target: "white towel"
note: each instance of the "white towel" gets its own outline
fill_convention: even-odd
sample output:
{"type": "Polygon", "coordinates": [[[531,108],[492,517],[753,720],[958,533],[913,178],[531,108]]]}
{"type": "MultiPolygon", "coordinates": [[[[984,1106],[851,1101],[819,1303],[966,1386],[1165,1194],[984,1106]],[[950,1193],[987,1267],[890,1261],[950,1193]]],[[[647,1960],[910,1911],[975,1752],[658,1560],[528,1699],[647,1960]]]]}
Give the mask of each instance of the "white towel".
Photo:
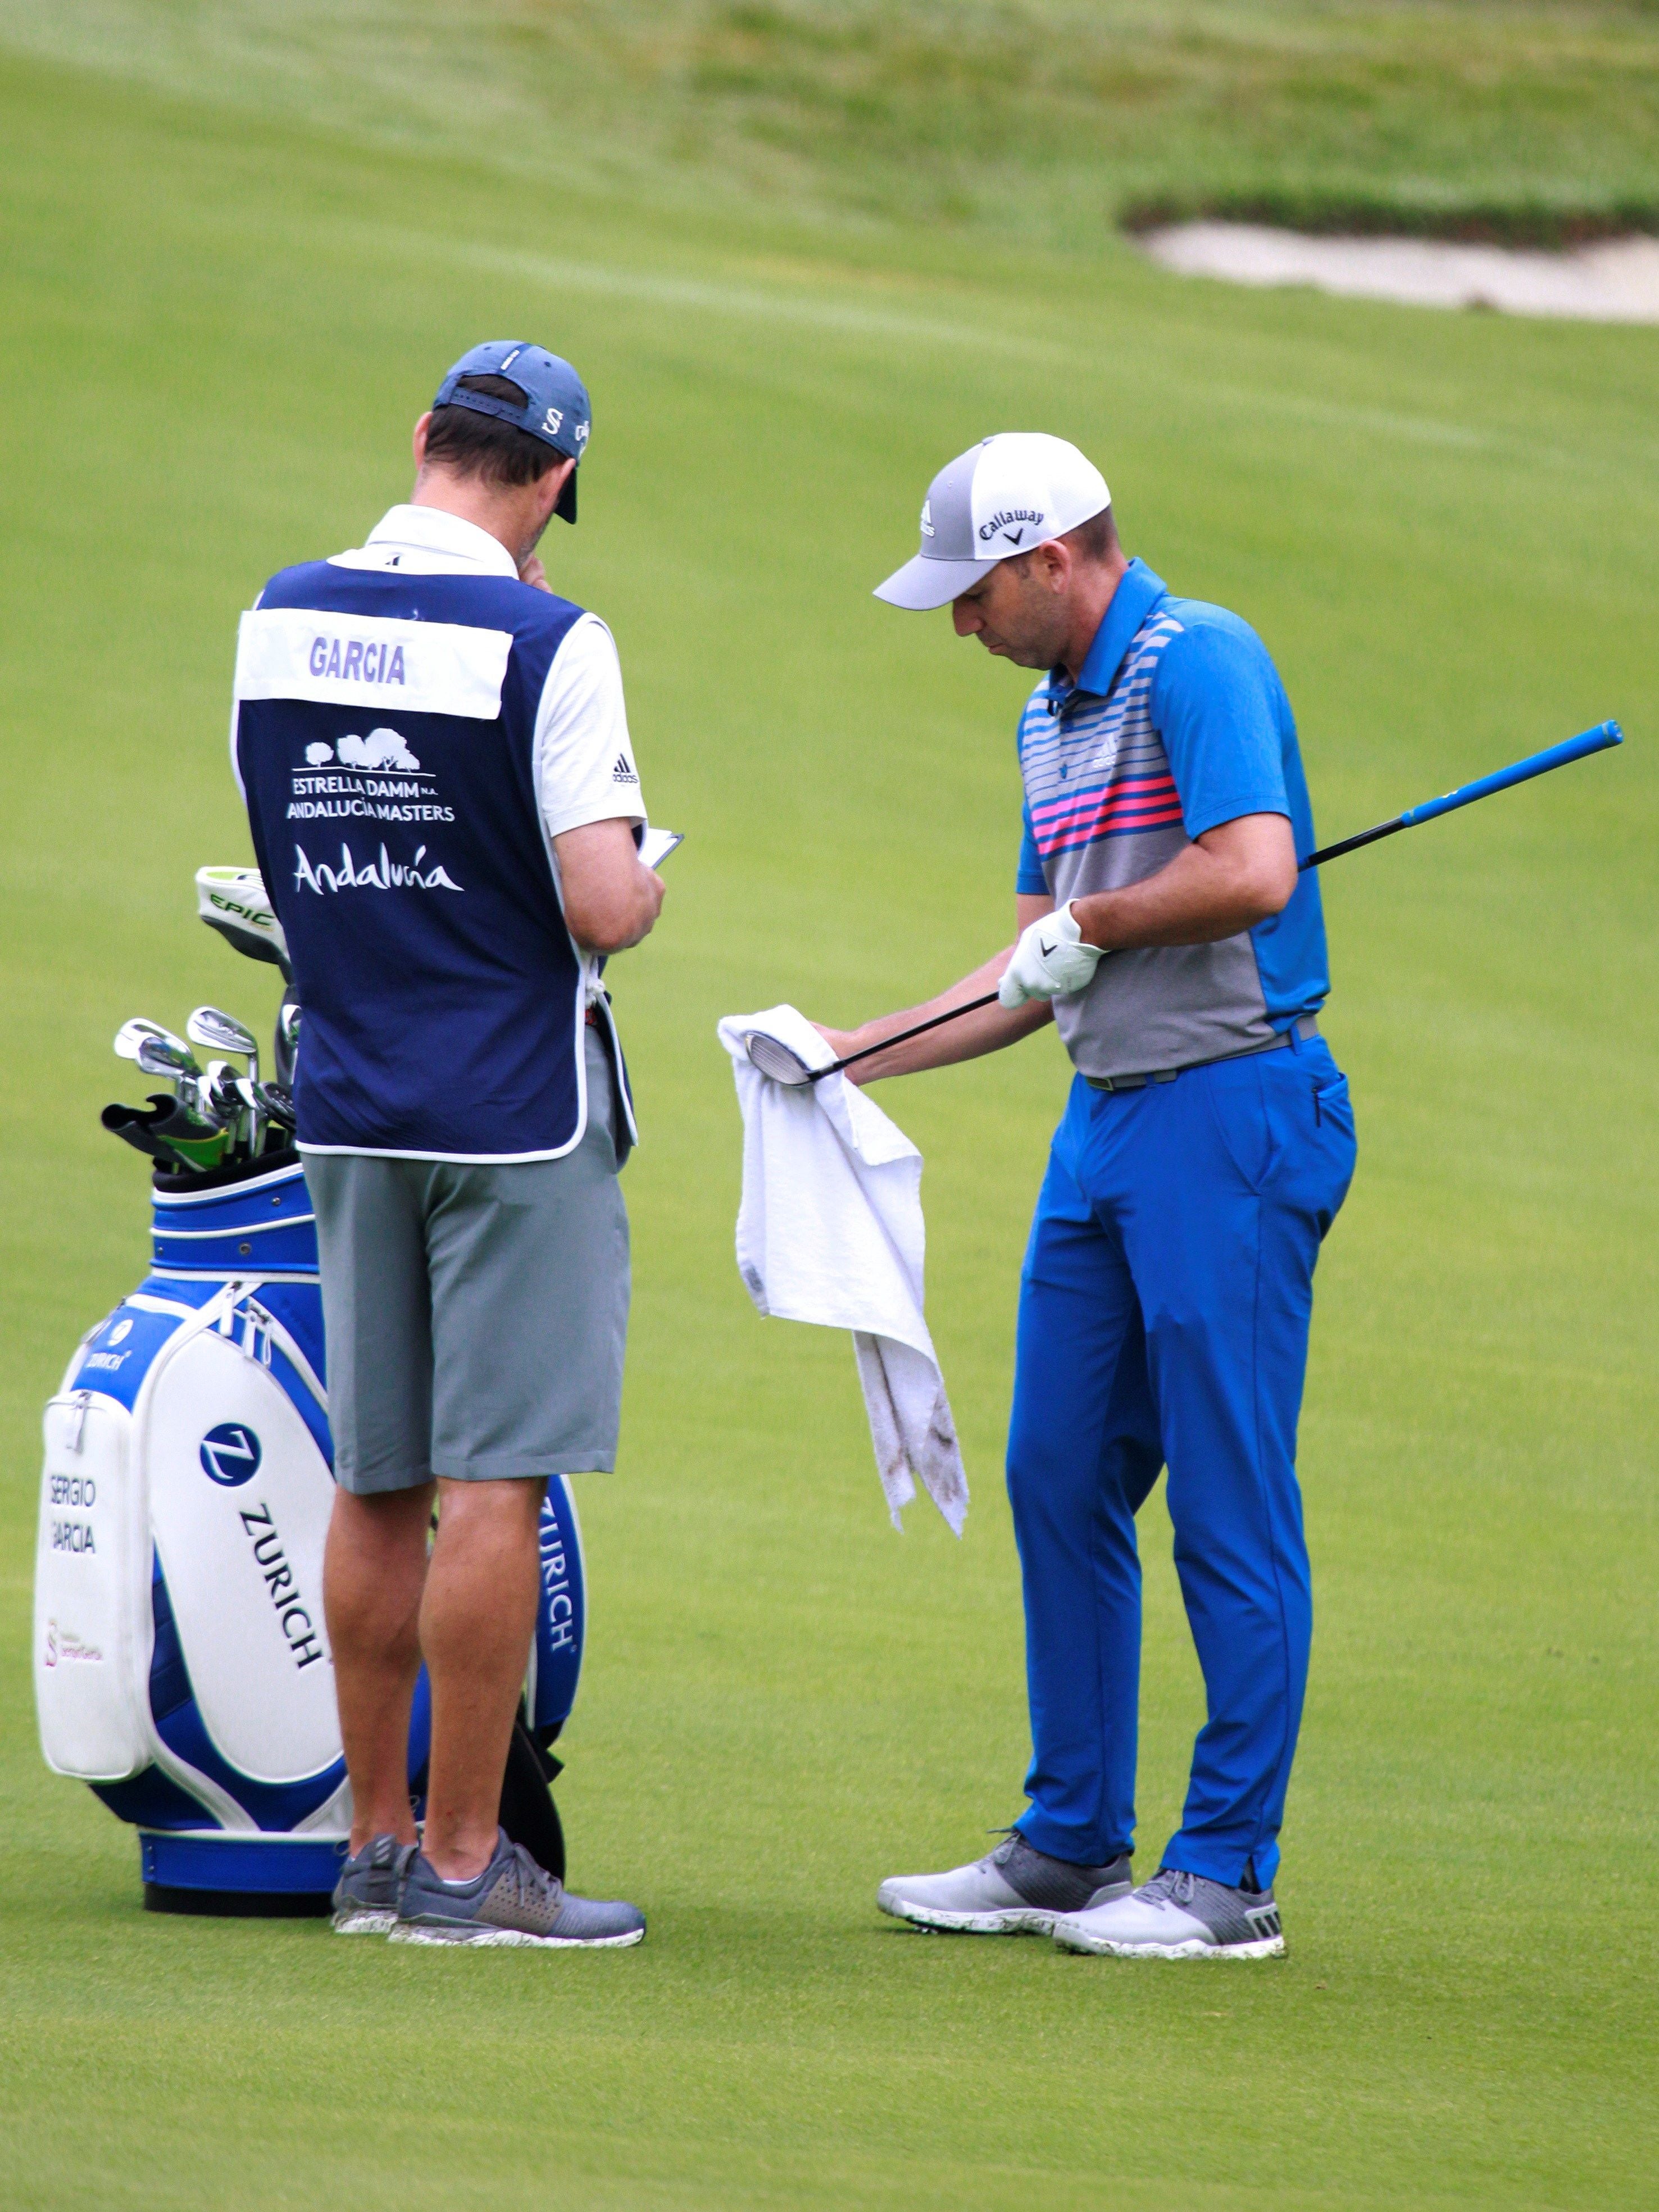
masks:
{"type": "Polygon", "coordinates": [[[960,1536],[968,1506],[968,1486],[950,1405],[923,1312],[925,1231],[920,1198],[922,1158],[916,1147],[860,1089],[838,1074],[793,1089],[765,1079],[748,1059],[743,1039],[756,1030],[776,1037],[812,1066],[827,1066],[833,1057],[820,1034],[797,1010],[786,1005],[757,1015],[724,1018],[717,1032],[732,1058],[744,1131],[743,1186],[736,1240],[738,1270],[760,1314],[851,1330],[879,1474],[895,1528],[920,1479],[951,1530],[960,1536]]]}

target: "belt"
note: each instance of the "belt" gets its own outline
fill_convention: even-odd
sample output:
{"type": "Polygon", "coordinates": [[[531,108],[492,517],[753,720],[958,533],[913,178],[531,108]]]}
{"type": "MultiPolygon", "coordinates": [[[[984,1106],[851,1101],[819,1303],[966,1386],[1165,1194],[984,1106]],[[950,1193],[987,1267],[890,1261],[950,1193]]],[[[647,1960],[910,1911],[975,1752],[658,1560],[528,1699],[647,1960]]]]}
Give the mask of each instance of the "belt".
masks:
{"type": "MultiPolygon", "coordinates": [[[[1293,1040],[1290,1030],[1234,1053],[1171,1068],[1097,1079],[1084,1077],[1090,1088],[1103,1092],[1115,1092],[1175,1081],[1179,1074],[1198,1068],[1290,1047],[1293,1040]]],[[[1296,1037],[1304,1039],[1316,1036],[1319,1029],[1316,1016],[1302,1017],[1293,1024],[1296,1037]]]]}

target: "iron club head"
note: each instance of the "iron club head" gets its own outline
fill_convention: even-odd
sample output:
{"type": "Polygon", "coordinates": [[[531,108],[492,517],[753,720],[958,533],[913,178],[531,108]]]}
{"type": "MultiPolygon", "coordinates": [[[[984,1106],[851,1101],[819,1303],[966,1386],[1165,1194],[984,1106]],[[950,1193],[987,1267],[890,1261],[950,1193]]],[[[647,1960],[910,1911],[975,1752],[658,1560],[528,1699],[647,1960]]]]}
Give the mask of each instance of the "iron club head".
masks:
{"type": "Polygon", "coordinates": [[[292,1097],[286,1086],[277,1082],[255,1084],[254,1088],[262,1107],[273,1124],[287,1131],[292,1131],[296,1125],[296,1114],[292,1097]]]}
{"type": "Polygon", "coordinates": [[[251,1158],[258,1157],[262,1149],[267,1117],[260,1094],[263,1087],[246,1075],[234,1079],[234,1092],[243,1109],[247,1152],[251,1158]]]}
{"type": "Polygon", "coordinates": [[[276,1082],[291,1091],[295,1074],[302,1009],[289,990],[279,1008],[274,1038],[274,1072],[276,1082]]]}
{"type": "Polygon", "coordinates": [[[258,1078],[258,1042],[253,1032],[231,1015],[209,1005],[196,1008],[187,1020],[186,1033],[191,1042],[214,1052],[234,1051],[248,1059],[250,1076],[258,1078]]]}
{"type": "MultiPolygon", "coordinates": [[[[144,1018],[131,1018],[121,1025],[113,1041],[113,1049],[119,1057],[136,1061],[139,1060],[141,1049],[146,1040],[155,1040],[165,1043],[182,1057],[179,1066],[189,1063],[184,1073],[196,1072],[198,1064],[185,1041],[161,1025],[144,1018]]],[[[165,1070],[153,1068],[144,1072],[171,1073],[170,1067],[165,1070]]]]}
{"type": "Polygon", "coordinates": [[[139,1038],[134,1055],[140,1071],[147,1074],[177,1079],[192,1078],[200,1073],[199,1066],[187,1045],[169,1033],[164,1031],[139,1038]]]}

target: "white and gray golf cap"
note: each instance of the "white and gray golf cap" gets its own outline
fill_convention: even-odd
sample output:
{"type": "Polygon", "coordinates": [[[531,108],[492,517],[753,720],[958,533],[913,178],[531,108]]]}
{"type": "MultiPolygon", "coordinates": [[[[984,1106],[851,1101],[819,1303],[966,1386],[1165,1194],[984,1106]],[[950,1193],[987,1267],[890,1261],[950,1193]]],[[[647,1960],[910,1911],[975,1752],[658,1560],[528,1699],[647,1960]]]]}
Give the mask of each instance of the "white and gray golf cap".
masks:
{"type": "Polygon", "coordinates": [[[1008,433],[989,437],[952,460],[933,478],[921,513],[921,551],[876,588],[874,596],[904,610],[924,611],[943,607],[977,583],[1001,560],[1018,556],[1080,526],[1110,505],[1110,493],[1102,475],[1077,447],[1062,439],[1040,433],[1008,433]]]}

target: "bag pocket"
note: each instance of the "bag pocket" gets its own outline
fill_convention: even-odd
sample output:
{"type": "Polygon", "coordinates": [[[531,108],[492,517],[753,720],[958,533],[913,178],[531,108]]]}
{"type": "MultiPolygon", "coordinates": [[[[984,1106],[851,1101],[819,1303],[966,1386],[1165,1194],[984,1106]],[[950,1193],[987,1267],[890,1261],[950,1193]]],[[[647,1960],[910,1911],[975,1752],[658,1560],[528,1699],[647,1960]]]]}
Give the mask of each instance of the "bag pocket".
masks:
{"type": "Polygon", "coordinates": [[[56,1396],[46,1407],[34,1595],[33,1671],[41,1747],[46,1763],[56,1771],[92,1783],[128,1779],[150,1764],[150,1748],[142,1702],[149,1662],[148,1530],[133,1462],[131,1415],[125,1406],[88,1389],[56,1396]]]}

